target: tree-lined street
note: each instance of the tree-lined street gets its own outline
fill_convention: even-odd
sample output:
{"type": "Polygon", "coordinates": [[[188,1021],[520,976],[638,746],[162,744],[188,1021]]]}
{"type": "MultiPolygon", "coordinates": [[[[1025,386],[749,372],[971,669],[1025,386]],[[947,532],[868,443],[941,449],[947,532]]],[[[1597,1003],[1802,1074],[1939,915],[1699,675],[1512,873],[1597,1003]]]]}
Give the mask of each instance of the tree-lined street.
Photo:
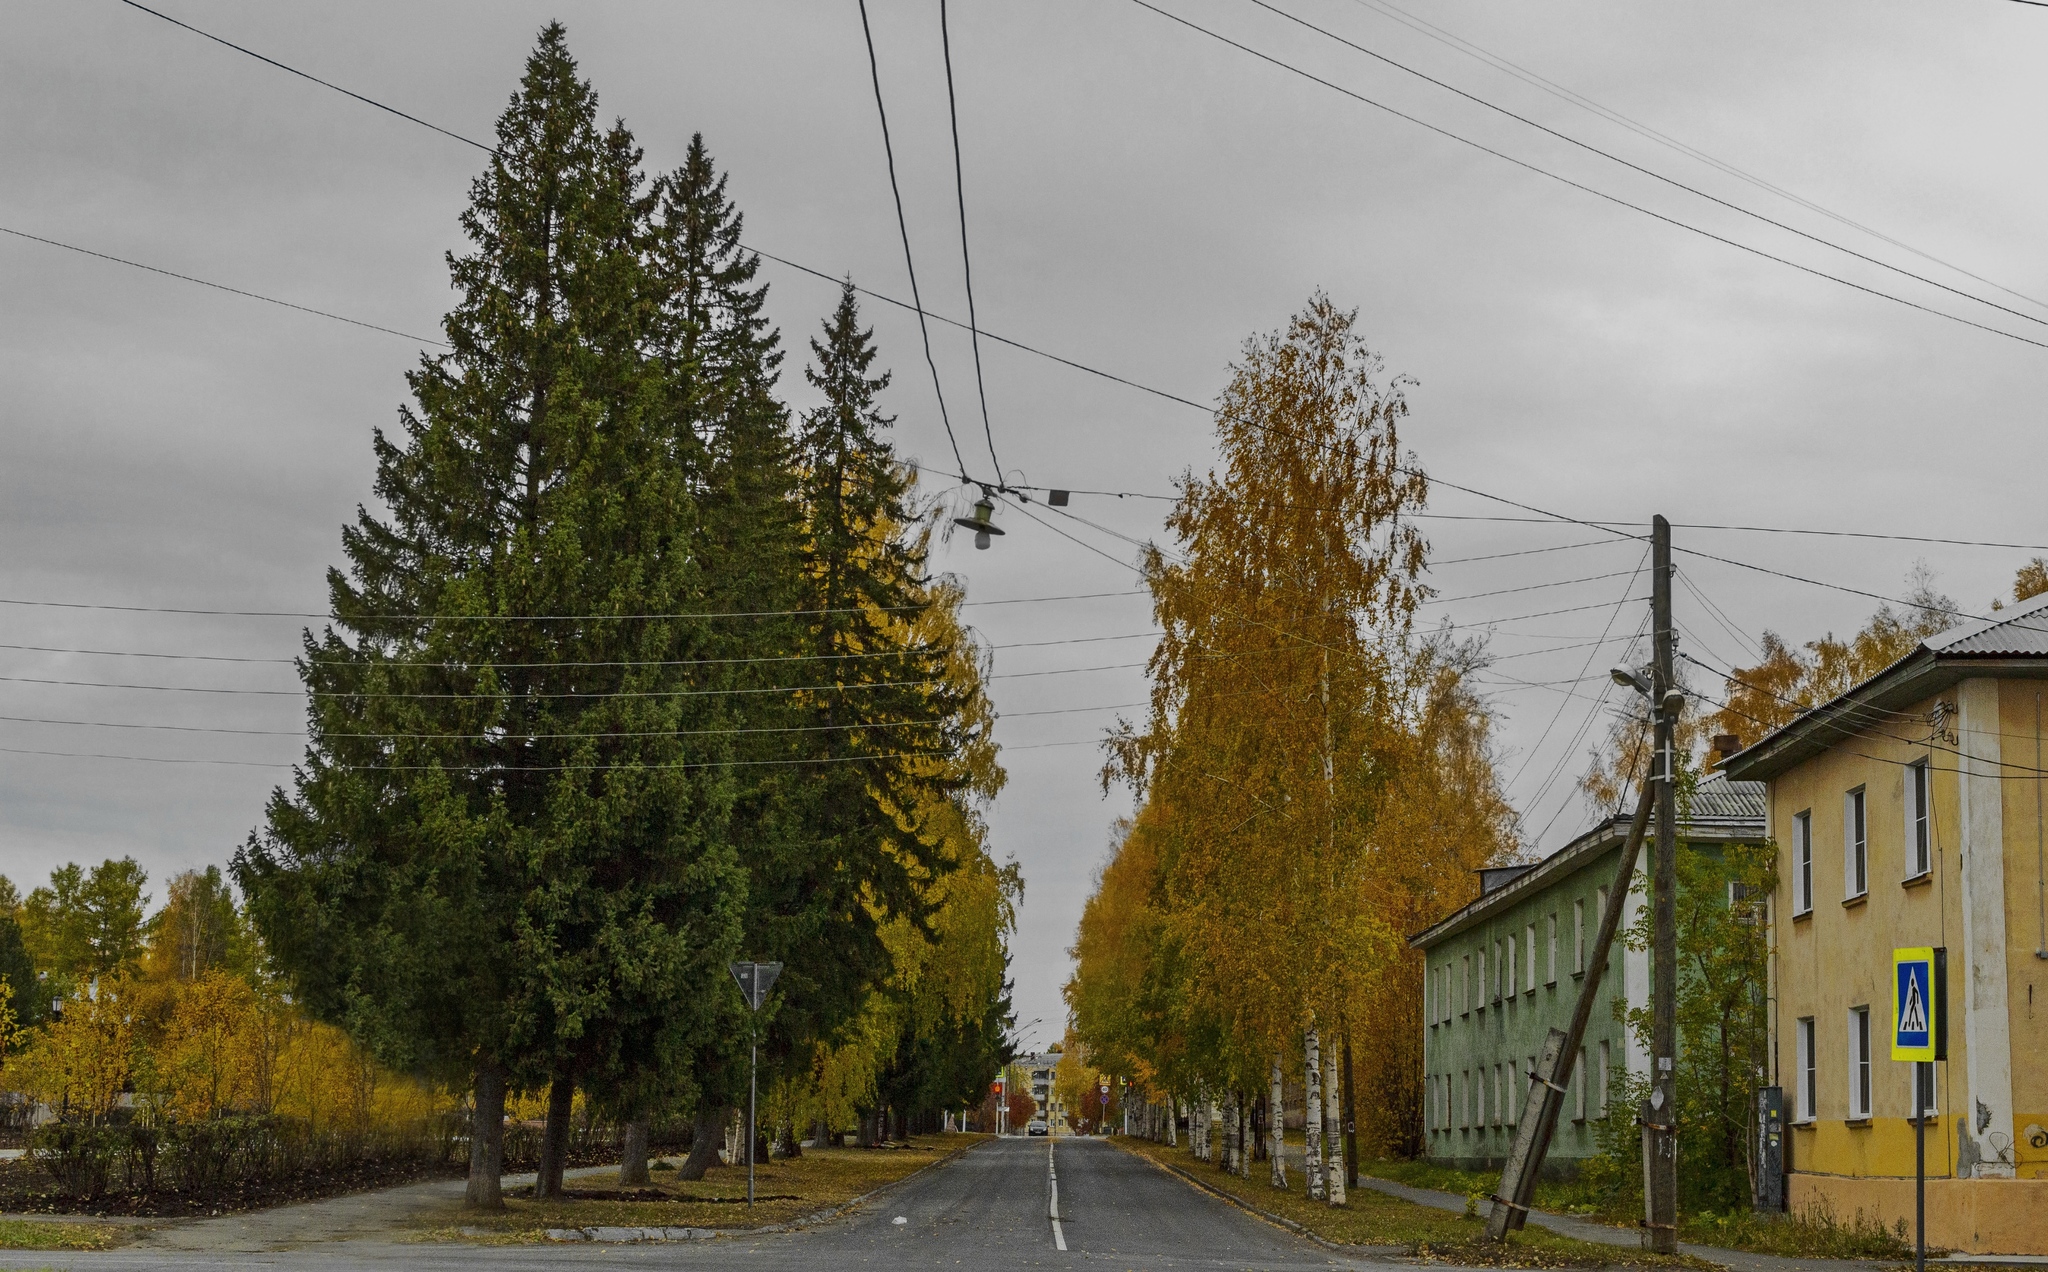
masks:
{"type": "Polygon", "coordinates": [[[508,1246],[402,1244],[387,1237],[313,1243],[258,1256],[246,1250],[177,1250],[147,1246],[90,1254],[0,1253],[0,1268],[59,1268],[83,1272],[246,1267],[253,1259],[310,1272],[354,1272],[358,1269],[509,1269],[600,1265],[750,1268],[770,1272],[811,1272],[823,1268],[959,1268],[975,1270],[1084,1268],[1322,1268],[1352,1266],[1319,1247],[1216,1199],[1104,1140],[1063,1138],[1054,1140],[1010,1138],[987,1143],[892,1188],[842,1219],[801,1231],[660,1244],[508,1246]],[[1057,1162],[1064,1253],[1056,1245],[1049,1213],[1049,1164],[1057,1162]]]}

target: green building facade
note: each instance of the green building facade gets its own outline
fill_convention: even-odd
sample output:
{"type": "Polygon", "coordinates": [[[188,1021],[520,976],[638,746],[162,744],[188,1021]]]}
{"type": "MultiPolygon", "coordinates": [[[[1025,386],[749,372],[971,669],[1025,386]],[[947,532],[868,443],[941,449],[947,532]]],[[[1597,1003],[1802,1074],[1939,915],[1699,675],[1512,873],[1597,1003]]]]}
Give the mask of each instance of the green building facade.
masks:
{"type": "MultiPolygon", "coordinates": [[[[1464,1169],[1498,1170],[1506,1156],[1527,1095],[1528,1076],[1550,1028],[1567,1028],[1628,829],[1627,816],[1606,819],[1539,863],[1484,869],[1480,897],[1409,940],[1424,956],[1424,1096],[1425,1158],[1464,1169]]],[[[1648,955],[1625,950],[1616,939],[1546,1160],[1546,1174],[1569,1174],[1598,1150],[1599,1121],[1606,1116],[1611,1080],[1623,1073],[1644,1074],[1648,1061],[1616,1018],[1615,1001],[1637,1008],[1649,1001],[1648,955]]],[[[1711,777],[1698,784],[1682,834],[1688,851],[1713,851],[1728,843],[1761,842],[1764,836],[1763,784],[1711,777]]],[[[1647,902],[1649,843],[1646,839],[1624,910],[1623,928],[1633,923],[1647,902]]]]}

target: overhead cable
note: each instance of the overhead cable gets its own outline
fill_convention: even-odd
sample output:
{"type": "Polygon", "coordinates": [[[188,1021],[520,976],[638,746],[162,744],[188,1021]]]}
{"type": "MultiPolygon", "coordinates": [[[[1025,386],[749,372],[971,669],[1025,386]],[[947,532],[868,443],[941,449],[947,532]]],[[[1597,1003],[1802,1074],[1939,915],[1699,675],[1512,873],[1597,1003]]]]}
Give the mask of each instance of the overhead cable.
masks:
{"type": "Polygon", "coordinates": [[[1785,258],[1655,211],[1544,168],[1390,106],[1159,7],[1146,0],[1130,0],[1138,6],[1284,70],[1405,121],[1602,200],[1738,250],[1850,288],[1928,314],[2038,348],[2048,349],[2048,343],[1954,314],[1785,258]]]}
{"type": "MultiPolygon", "coordinates": [[[[2048,307],[2048,302],[2026,294],[1914,246],[1758,176],[1606,106],[1438,26],[1386,0],[1352,0],[1361,7],[1371,9],[1454,50],[1478,60],[1554,97],[1590,112],[1659,145],[1696,160],[1738,180],[2020,300],[2048,307]]],[[[2027,3],[2048,3],[2048,0],[2022,0],[2027,3]]]]}
{"type": "Polygon", "coordinates": [[[956,182],[956,198],[960,228],[963,274],[977,389],[987,445],[999,486],[1004,480],[1004,474],[994,446],[979,348],[980,335],[976,316],[964,196],[964,181],[954,80],[950,52],[947,0],[940,0],[939,10],[956,182]]]}
{"type": "Polygon", "coordinates": [[[1268,0],[1248,0],[1252,4],[1380,62],[1575,147],[1741,215],[1921,283],[2038,325],[2048,326],[2048,319],[2017,310],[1914,272],[1759,213],[1641,165],[1450,84],[1279,8],[1268,0]]]}
{"type": "Polygon", "coordinates": [[[887,170],[901,236],[909,282],[923,340],[923,347],[942,421],[963,482],[968,480],[966,467],[950,422],[937,367],[932,352],[928,325],[915,274],[914,263],[901,193],[893,158],[893,151],[880,82],[878,64],[865,0],[858,0],[871,73],[874,94],[884,142],[887,170]]]}

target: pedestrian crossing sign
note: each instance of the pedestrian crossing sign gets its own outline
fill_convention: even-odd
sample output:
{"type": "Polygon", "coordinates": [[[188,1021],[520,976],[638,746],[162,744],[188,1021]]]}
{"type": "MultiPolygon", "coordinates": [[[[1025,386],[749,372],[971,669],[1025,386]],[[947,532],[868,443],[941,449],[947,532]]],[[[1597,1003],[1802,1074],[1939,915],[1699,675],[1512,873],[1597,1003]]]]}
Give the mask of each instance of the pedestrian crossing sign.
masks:
{"type": "Polygon", "coordinates": [[[1936,1059],[1935,952],[1930,946],[1894,949],[1893,1037],[1890,1056],[1896,1061],[1931,1061],[1936,1059]]]}

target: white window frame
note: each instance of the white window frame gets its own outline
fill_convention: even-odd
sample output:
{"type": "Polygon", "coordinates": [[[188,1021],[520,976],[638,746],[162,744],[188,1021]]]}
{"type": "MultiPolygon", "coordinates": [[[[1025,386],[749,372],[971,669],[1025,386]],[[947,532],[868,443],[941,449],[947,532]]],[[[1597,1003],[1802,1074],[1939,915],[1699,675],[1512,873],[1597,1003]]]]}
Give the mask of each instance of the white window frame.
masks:
{"type": "Polygon", "coordinates": [[[1574,1093],[1574,1122],[1585,1122],[1587,1112],[1586,1089],[1588,1059],[1586,1047],[1582,1046],[1578,1050],[1577,1062],[1574,1067],[1573,1087],[1574,1093]]]}
{"type": "Polygon", "coordinates": [[[1868,1004],[1850,1008],[1847,1014],[1848,1120],[1869,1120],[1872,1115],[1874,1071],[1872,1059],[1871,1012],[1868,1004]]]}
{"type": "Polygon", "coordinates": [[[1611,1042],[1603,1039],[1600,1043],[1599,1058],[1599,1077],[1596,1106],[1598,1116],[1603,1118],[1608,1114],[1611,1055],[1611,1042]]]}
{"type": "Polygon", "coordinates": [[[1586,969],[1586,928],[1585,919],[1586,903],[1584,897],[1574,900],[1574,929],[1573,970],[1574,974],[1582,974],[1586,969]]]}
{"type": "Polygon", "coordinates": [[[1503,942],[1496,940],[1493,946],[1493,958],[1490,991],[1490,1002],[1499,1003],[1502,997],[1503,942]]]}
{"type": "Polygon", "coordinates": [[[1808,1124],[1817,1121],[1817,1105],[1818,1101],[1816,1056],[1817,1044],[1816,1018],[1812,1017],[1798,1018],[1795,1027],[1795,1074],[1797,1083],[1795,1121],[1808,1124]]]}
{"type": "Polygon", "coordinates": [[[1793,820],[1793,860],[1792,881],[1795,916],[1810,914],[1813,908],[1813,854],[1811,809],[1794,814],[1793,820]]]}
{"type": "Polygon", "coordinates": [[[1869,878],[1868,865],[1868,831],[1866,789],[1859,786],[1845,793],[1844,800],[1844,899],[1851,900],[1867,895],[1869,878]]]}
{"type": "Polygon", "coordinates": [[[1471,955],[1463,955],[1461,962],[1461,974],[1458,981],[1459,991],[1459,1010],[1461,1015],[1469,1013],[1471,964],[1471,955]]]}
{"type": "Polygon", "coordinates": [[[1905,809],[1903,844],[1905,856],[1906,880],[1916,879],[1930,874],[1932,867],[1931,768],[1927,758],[1906,765],[1903,782],[1905,809]]]}
{"type": "MultiPolygon", "coordinates": [[[[1925,1116],[1931,1119],[1939,1114],[1938,1101],[1938,1085],[1935,1076],[1933,1063],[1929,1062],[1909,1065],[1915,1076],[1924,1076],[1926,1101],[1924,1107],[1925,1116]]],[[[1914,1078],[1909,1078],[1908,1100],[1906,1117],[1909,1125],[1912,1121],[1912,1095],[1911,1084],[1914,1078]]]]}
{"type": "Polygon", "coordinates": [[[1557,982],[1558,950],[1558,918],[1556,912],[1551,912],[1548,917],[1548,948],[1546,984],[1554,986],[1557,982]]]}
{"type": "Polygon", "coordinates": [[[1516,996],[1518,984],[1518,960],[1517,937],[1511,932],[1505,939],[1506,957],[1504,965],[1505,997],[1511,999],[1516,996]]]}
{"type": "Polygon", "coordinates": [[[1532,922],[1525,927],[1525,940],[1526,958],[1524,992],[1533,993],[1537,987],[1537,967],[1538,963],[1537,928],[1536,923],[1532,922]]]}

